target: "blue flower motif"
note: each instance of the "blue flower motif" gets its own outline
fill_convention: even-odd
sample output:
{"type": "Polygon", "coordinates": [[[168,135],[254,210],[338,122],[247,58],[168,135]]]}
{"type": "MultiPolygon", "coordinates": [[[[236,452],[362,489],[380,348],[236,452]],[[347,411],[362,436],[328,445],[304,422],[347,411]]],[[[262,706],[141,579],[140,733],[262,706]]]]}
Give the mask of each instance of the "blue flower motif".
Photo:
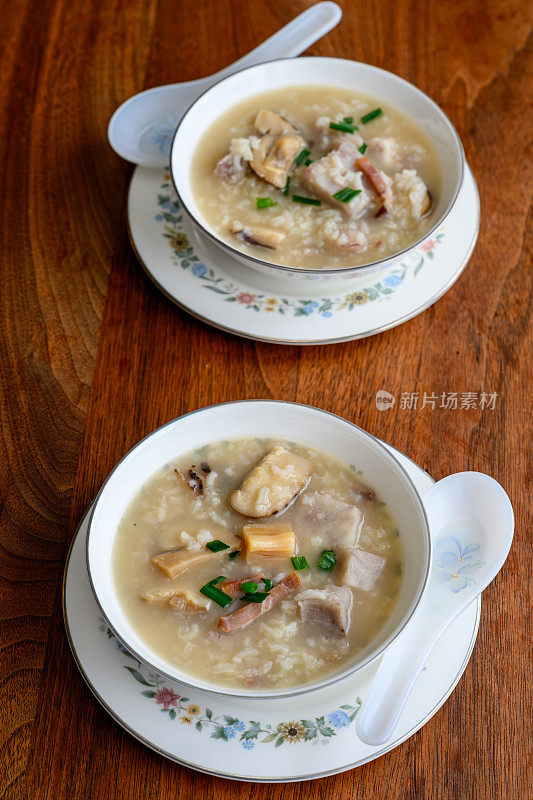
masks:
{"type": "Polygon", "coordinates": [[[231,727],[235,729],[236,732],[240,732],[244,731],[245,727],[245,723],[239,720],[234,723],[231,727]]]}
{"type": "Polygon", "coordinates": [[[403,282],[399,275],[393,274],[388,276],[387,276],[383,279],[383,283],[389,287],[393,287],[398,285],[403,282]]]}
{"type": "Polygon", "coordinates": [[[472,542],[464,547],[456,537],[448,537],[437,544],[437,553],[435,563],[438,579],[443,583],[447,583],[452,592],[457,593],[476,581],[470,573],[480,566],[482,562],[474,562],[472,553],[480,549],[480,545],[472,542]]]}
{"type": "Polygon", "coordinates": [[[171,114],[167,114],[166,118],[162,123],[152,125],[151,128],[152,132],[148,138],[148,141],[163,155],[168,155],[170,152],[170,147],[174,133],[176,129],[179,119],[171,114]]]}
{"type": "Polygon", "coordinates": [[[251,739],[247,739],[242,742],[242,747],[247,750],[249,750],[254,749],[255,745],[255,741],[251,739]]]}
{"type": "Polygon", "coordinates": [[[155,214],[155,220],[159,222],[163,221],[163,216],[161,214],[157,214],[156,216],[155,214]]]}
{"type": "Polygon", "coordinates": [[[235,738],[237,732],[236,731],[233,725],[224,728],[224,735],[228,738],[226,739],[231,739],[235,738]]]}
{"type": "Polygon", "coordinates": [[[199,263],[194,264],[192,268],[191,267],[191,272],[196,276],[200,277],[204,276],[207,272],[207,268],[204,263],[199,262],[199,263]]]}
{"type": "Polygon", "coordinates": [[[319,305],[319,303],[315,301],[308,301],[304,303],[303,303],[300,309],[302,313],[306,315],[310,315],[319,305]]]}
{"type": "Polygon", "coordinates": [[[331,311],[323,311],[321,314],[323,317],[328,318],[332,316],[332,315],[331,311]]]}
{"type": "Polygon", "coordinates": [[[117,640],[116,643],[117,649],[121,652],[127,655],[130,655],[129,651],[121,642],[117,640]]]}
{"type": "Polygon", "coordinates": [[[349,726],[350,722],[349,717],[347,713],[341,710],[338,710],[329,714],[325,717],[332,727],[338,729],[349,726]]]}

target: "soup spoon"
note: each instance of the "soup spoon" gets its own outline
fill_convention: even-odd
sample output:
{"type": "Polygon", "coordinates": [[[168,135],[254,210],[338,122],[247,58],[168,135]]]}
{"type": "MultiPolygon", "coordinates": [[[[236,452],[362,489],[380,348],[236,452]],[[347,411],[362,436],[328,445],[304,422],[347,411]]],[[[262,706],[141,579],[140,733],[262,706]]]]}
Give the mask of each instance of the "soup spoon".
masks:
{"type": "Polygon", "coordinates": [[[485,589],[501,569],[511,546],[514,528],[514,517],[510,500],[501,486],[489,476],[476,472],[464,472],[451,475],[437,482],[423,499],[432,536],[433,554],[430,578],[423,598],[405,629],[385,653],[377,672],[369,695],[356,718],[356,731],[360,739],[371,745],[383,744],[391,737],[413,686],[435,644],[449,624],[485,589]]]}
{"type": "Polygon", "coordinates": [[[185,111],[205,91],[223,78],[244,68],[275,59],[297,56],[336,26],[342,17],[342,11],[335,2],[324,1],[316,4],[302,13],[253,50],[232,64],[212,75],[197,80],[161,86],[136,94],[121,105],[112,115],[108,128],[108,140],[116,153],[132,163],[149,167],[168,167],[170,147],[174,133],[185,111]]]}

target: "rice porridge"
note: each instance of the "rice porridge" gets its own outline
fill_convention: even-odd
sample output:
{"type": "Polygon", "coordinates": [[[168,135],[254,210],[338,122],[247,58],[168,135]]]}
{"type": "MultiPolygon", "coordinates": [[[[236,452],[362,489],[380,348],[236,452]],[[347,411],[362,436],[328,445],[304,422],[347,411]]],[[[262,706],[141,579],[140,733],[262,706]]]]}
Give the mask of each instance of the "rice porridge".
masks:
{"type": "Polygon", "coordinates": [[[435,150],[418,125],[401,111],[365,94],[340,88],[298,86],[260,94],[237,105],[215,120],[201,137],[190,168],[194,196],[207,223],[227,243],[248,254],[270,262],[295,267],[317,269],[347,267],[377,261],[402,250],[422,238],[432,225],[432,209],[440,188],[440,167],[435,150]]]}
{"type": "Polygon", "coordinates": [[[117,594],[126,614],[145,644],[170,664],[194,676],[229,687],[283,688],[319,679],[347,664],[374,638],[393,609],[401,583],[402,563],[401,537],[384,503],[362,482],[354,466],[346,465],[328,454],[294,442],[255,438],[220,441],[178,457],[155,474],[134,496],[120,522],[114,546],[113,565],[117,594]]]}

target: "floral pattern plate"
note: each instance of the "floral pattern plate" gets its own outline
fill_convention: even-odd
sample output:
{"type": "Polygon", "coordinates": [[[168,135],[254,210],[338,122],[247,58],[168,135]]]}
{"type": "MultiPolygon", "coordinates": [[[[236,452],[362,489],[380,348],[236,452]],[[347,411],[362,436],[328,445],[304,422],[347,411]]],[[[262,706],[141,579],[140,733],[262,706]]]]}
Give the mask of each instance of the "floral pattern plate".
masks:
{"type": "Polygon", "coordinates": [[[457,202],[440,231],[400,263],[372,275],[347,282],[323,283],[272,278],[245,266],[226,253],[193,227],[177,201],[168,172],[137,166],[131,180],[128,202],[128,217],[131,240],[141,263],[150,278],[175,303],[196,317],[223,330],[249,338],[276,343],[299,344],[331,343],[366,337],[396,326],[420,313],[439,299],[455,282],[467,264],[476,242],[480,220],[479,198],[475,181],[468,166],[457,202]]]}
{"type": "MultiPolygon", "coordinates": [[[[355,717],[369,690],[377,665],[371,665],[355,676],[321,690],[294,698],[268,701],[233,700],[190,689],[158,675],[133,657],[107,627],[90,588],[86,570],[85,549],[88,515],[85,515],[74,538],[66,565],[63,592],[63,609],[67,635],[76,662],[91,691],[116,721],[140,741],[158,753],[184,765],[210,774],[247,781],[276,782],[312,779],[354,768],[391,750],[419,729],[443,704],[459,680],[468,662],[476,639],[479,621],[480,599],[475,602],[448,628],[434,650],[407,703],[392,741],[383,746],[373,747],[360,742],[355,733],[355,717]]],[[[406,457],[393,450],[423,495],[434,482],[425,472],[406,457]]],[[[447,555],[446,569],[454,567],[447,555]]]]}

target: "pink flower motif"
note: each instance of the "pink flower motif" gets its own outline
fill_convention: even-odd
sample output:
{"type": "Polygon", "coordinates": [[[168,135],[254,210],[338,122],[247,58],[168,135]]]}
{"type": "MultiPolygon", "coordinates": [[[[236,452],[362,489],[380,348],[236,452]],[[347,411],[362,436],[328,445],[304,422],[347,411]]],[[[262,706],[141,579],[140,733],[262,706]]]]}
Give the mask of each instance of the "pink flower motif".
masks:
{"type": "Polygon", "coordinates": [[[435,239],[429,239],[429,240],[422,245],[421,244],[420,250],[428,253],[436,249],[437,243],[435,239]]]}
{"type": "Polygon", "coordinates": [[[155,702],[158,704],[163,705],[164,709],[167,710],[171,707],[176,706],[180,695],[174,693],[172,690],[164,686],[162,689],[156,692],[155,698],[155,702]]]}
{"type": "Polygon", "coordinates": [[[240,292],[236,297],[237,302],[247,305],[251,304],[255,301],[256,297],[255,295],[250,293],[244,292],[240,292]]]}

